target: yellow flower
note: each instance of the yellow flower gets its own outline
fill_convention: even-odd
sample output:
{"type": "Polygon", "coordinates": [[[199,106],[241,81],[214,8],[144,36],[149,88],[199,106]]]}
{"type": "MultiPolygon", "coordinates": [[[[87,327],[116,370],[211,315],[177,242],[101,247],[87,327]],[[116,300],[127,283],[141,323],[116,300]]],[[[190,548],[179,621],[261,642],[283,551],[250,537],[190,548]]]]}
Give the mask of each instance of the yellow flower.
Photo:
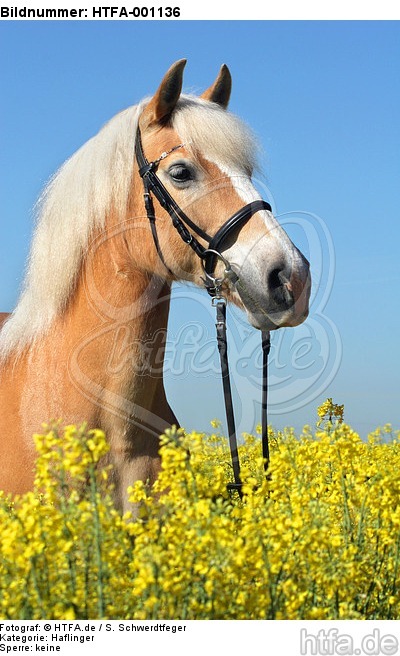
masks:
{"type": "MultiPolygon", "coordinates": [[[[38,452],[35,492],[11,499],[0,493],[0,617],[39,619],[111,618],[148,619],[170,618],[205,619],[391,619],[400,617],[400,480],[400,443],[397,433],[384,426],[365,441],[342,421],[329,421],[314,433],[308,426],[297,437],[293,429],[270,430],[271,458],[267,480],[264,474],[259,436],[245,435],[240,445],[244,498],[226,490],[232,474],[227,440],[219,435],[187,434],[172,428],[161,439],[162,470],[154,489],[139,481],[127,491],[136,511],[122,518],[115,509],[108,484],[108,469],[101,464],[108,447],[104,434],[84,427],[52,425],[35,438],[38,452]]],[[[342,418],[344,409],[328,399],[319,410],[319,417],[342,418]]]]}

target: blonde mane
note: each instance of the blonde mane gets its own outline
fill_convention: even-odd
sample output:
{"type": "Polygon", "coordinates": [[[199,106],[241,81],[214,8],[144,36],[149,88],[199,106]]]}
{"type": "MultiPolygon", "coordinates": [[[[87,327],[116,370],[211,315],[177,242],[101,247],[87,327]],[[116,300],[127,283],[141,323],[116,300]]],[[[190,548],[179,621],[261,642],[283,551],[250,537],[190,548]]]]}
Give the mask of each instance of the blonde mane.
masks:
{"type": "MultiPolygon", "coordinates": [[[[147,99],[137,105],[124,110],[109,121],[98,134],[87,142],[62,166],[46,186],[36,206],[36,225],[21,295],[16,308],[0,332],[0,360],[4,360],[15,349],[16,355],[43,335],[57,316],[65,309],[79,275],[90,238],[105,226],[106,219],[111,207],[125,217],[134,168],[135,138],[138,121],[147,99]]],[[[180,99],[173,115],[173,125],[184,142],[190,144],[208,159],[215,161],[224,161],[236,170],[251,172],[255,165],[256,142],[248,128],[236,117],[216,105],[184,94],[180,99]]]]}

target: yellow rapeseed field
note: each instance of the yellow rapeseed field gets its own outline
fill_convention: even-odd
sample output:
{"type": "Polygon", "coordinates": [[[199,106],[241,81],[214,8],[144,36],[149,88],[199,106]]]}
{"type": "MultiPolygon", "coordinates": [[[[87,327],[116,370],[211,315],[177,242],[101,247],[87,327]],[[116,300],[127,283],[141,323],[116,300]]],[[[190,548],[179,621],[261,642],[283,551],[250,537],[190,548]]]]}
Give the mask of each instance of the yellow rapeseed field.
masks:
{"type": "Polygon", "coordinates": [[[38,455],[35,491],[14,499],[0,498],[0,617],[4,619],[66,619],[83,618],[145,619],[392,619],[400,617],[400,438],[387,425],[364,440],[343,422],[343,408],[329,400],[319,408],[319,423],[314,431],[307,427],[297,437],[291,428],[279,433],[270,429],[271,457],[268,480],[264,479],[259,436],[247,435],[240,449],[245,484],[243,501],[225,489],[232,473],[226,440],[219,435],[185,434],[172,429],[162,439],[162,472],[156,485],[156,494],[142,483],[135,484],[129,492],[137,517],[120,517],[112,502],[112,470],[99,465],[108,448],[103,432],[72,426],[49,426],[36,440],[38,455]]]}

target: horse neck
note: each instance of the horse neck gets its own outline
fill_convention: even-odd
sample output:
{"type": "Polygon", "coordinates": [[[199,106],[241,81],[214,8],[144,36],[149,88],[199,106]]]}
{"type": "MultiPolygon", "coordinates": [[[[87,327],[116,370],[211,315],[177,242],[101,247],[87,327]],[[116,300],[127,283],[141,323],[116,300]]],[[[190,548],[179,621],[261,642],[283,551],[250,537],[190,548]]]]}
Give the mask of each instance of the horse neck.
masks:
{"type": "Polygon", "coordinates": [[[109,226],[106,231],[95,239],[85,260],[75,295],[68,308],[64,321],[70,335],[68,347],[71,371],[79,378],[83,368],[86,379],[100,382],[107,395],[111,390],[141,406],[151,408],[153,401],[163,390],[162,374],[170,298],[170,285],[159,275],[149,272],[149,263],[154,259],[147,226],[138,227],[138,222],[130,221],[109,226]]]}

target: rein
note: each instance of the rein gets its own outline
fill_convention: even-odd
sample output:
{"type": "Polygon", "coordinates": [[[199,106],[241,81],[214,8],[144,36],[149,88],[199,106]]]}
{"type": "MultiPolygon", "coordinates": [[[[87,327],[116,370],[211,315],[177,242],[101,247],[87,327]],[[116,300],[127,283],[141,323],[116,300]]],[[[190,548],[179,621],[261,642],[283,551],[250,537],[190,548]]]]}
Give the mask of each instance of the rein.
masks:
{"type": "MultiPolygon", "coordinates": [[[[271,211],[271,206],[265,200],[256,200],[244,206],[235,213],[221,226],[213,237],[209,235],[192,221],[174,200],[157,175],[158,164],[170,154],[184,145],[180,144],[161,154],[159,158],[151,162],[146,159],[143,150],[140,131],[138,126],[135,143],[135,154],[144,187],[144,203],[157,253],[165,267],[173,275],[165,261],[159,243],[156,226],[156,219],[152,197],[153,195],[171,217],[173,225],[184,242],[189,245],[201,260],[204,276],[202,280],[216,310],[216,323],[217,341],[220,358],[224,398],[234,482],[227,485],[228,491],[237,491],[242,498],[242,485],[231,387],[228,357],[226,323],[226,300],[222,293],[222,286],[226,280],[235,285],[240,279],[238,275],[232,268],[229,262],[221,253],[225,241],[233,233],[241,229],[254,214],[261,210],[271,211]],[[215,270],[219,260],[225,266],[223,277],[215,277],[215,270]],[[202,246],[197,237],[206,242],[208,246],[202,246]]],[[[261,439],[265,473],[267,473],[269,462],[269,449],[267,411],[268,389],[268,357],[270,349],[270,331],[262,331],[262,347],[263,353],[261,439]]]]}

